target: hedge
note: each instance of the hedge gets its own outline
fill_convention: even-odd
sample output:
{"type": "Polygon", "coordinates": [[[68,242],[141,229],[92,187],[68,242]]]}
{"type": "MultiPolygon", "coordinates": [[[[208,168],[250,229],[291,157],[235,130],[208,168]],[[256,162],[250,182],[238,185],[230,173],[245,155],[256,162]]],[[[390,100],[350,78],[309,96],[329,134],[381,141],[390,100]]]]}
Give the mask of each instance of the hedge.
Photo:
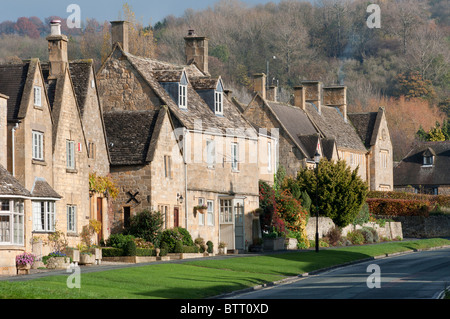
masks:
{"type": "Polygon", "coordinates": [[[429,202],[433,207],[437,205],[445,207],[450,207],[450,195],[435,195],[419,194],[403,192],[396,192],[374,191],[370,191],[367,196],[368,200],[370,198],[398,199],[411,200],[416,200],[429,202]]]}
{"type": "Polygon", "coordinates": [[[366,201],[369,207],[369,211],[374,215],[383,216],[421,216],[428,217],[432,207],[431,203],[429,201],[419,200],[394,199],[386,198],[367,198],[366,201]]]}
{"type": "MultiPolygon", "coordinates": [[[[125,256],[125,252],[124,249],[112,247],[103,247],[102,250],[102,256],[105,257],[116,257],[125,256]]],[[[147,248],[136,248],[136,256],[156,256],[156,251],[155,249],[147,248]]],[[[198,253],[200,249],[196,246],[183,246],[182,252],[185,253],[198,253]]],[[[161,251],[160,255],[163,256],[167,254],[167,250],[161,249],[161,251]]]]}

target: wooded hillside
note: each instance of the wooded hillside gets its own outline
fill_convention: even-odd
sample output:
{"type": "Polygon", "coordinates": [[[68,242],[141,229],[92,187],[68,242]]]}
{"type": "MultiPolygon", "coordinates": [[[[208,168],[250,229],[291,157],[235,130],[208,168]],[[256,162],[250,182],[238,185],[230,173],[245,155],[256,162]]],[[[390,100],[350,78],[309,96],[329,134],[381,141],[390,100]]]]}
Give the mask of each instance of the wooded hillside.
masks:
{"type": "MultiPolygon", "coordinates": [[[[399,160],[408,151],[417,131],[421,127],[426,131],[443,122],[450,112],[450,5],[448,0],[392,0],[374,1],[380,6],[381,28],[368,28],[366,21],[370,13],[366,12],[368,2],[361,0],[348,1],[332,0],[318,0],[312,4],[307,1],[282,1],[278,4],[270,3],[264,5],[250,6],[236,0],[221,0],[202,11],[186,10],[182,17],[169,16],[150,27],[135,17],[131,7],[125,5],[120,17],[133,21],[136,43],[134,53],[155,57],[162,60],[181,63],[185,62],[184,51],[184,37],[189,29],[195,29],[195,34],[209,37],[210,71],[213,75],[221,75],[230,89],[245,103],[251,95],[243,88],[248,87],[253,73],[268,72],[270,83],[281,87],[280,98],[289,102],[292,86],[303,80],[320,80],[326,84],[343,84],[348,86],[349,111],[369,111],[385,105],[389,116],[391,133],[394,140],[395,159],[399,160]]],[[[6,61],[36,57],[47,61],[47,45],[45,38],[49,33],[49,21],[56,17],[49,17],[42,21],[37,17],[24,18],[0,23],[0,59],[6,61]]],[[[110,50],[109,23],[94,20],[85,21],[82,29],[63,28],[62,32],[69,36],[69,59],[94,58],[98,68],[110,50]]]]}

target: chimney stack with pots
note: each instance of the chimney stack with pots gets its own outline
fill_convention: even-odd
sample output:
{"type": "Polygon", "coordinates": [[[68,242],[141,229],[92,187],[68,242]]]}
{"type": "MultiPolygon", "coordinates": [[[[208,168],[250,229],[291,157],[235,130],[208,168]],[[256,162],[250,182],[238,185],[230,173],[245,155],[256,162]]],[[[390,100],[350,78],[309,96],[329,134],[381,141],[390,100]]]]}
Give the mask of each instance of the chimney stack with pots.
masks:
{"type": "Polygon", "coordinates": [[[266,75],[263,73],[255,73],[257,74],[253,74],[253,91],[259,93],[263,99],[266,99],[266,75]]]}
{"type": "Polygon", "coordinates": [[[48,42],[49,59],[50,65],[50,77],[54,77],[62,74],[67,66],[68,62],[68,57],[67,44],[68,40],[67,36],[61,34],[61,20],[51,20],[51,34],[46,38],[48,42]]]}
{"type": "Polygon", "coordinates": [[[293,87],[294,91],[294,106],[295,106],[302,109],[303,110],[305,110],[306,97],[305,93],[306,91],[304,87],[302,86],[295,86],[293,87]]]}
{"type": "Polygon", "coordinates": [[[208,66],[208,44],[209,40],[207,37],[197,36],[193,29],[188,30],[188,36],[184,37],[185,41],[185,47],[186,63],[189,64],[194,61],[197,66],[204,74],[209,75],[208,66]]]}
{"type": "Polygon", "coordinates": [[[305,91],[305,101],[311,103],[315,105],[317,109],[319,114],[321,114],[321,87],[322,83],[319,81],[302,81],[302,86],[304,87],[305,91]]]}
{"type": "Polygon", "coordinates": [[[277,101],[277,97],[278,87],[273,85],[270,85],[266,93],[267,99],[267,100],[276,102],[277,101]]]}

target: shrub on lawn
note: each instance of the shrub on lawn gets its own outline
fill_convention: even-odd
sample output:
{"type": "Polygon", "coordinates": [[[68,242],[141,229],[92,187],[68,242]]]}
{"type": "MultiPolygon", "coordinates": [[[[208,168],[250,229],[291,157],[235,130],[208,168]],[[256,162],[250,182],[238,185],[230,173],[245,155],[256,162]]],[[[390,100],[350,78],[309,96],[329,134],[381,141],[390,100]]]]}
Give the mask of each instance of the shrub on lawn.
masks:
{"type": "Polygon", "coordinates": [[[355,245],[360,245],[364,244],[364,240],[365,240],[363,235],[361,232],[354,230],[356,231],[351,231],[347,233],[347,239],[350,240],[351,243],[355,245]]]}
{"type": "Polygon", "coordinates": [[[179,227],[174,228],[181,234],[182,238],[183,245],[188,246],[194,246],[194,243],[190,234],[185,228],[179,227]]]}

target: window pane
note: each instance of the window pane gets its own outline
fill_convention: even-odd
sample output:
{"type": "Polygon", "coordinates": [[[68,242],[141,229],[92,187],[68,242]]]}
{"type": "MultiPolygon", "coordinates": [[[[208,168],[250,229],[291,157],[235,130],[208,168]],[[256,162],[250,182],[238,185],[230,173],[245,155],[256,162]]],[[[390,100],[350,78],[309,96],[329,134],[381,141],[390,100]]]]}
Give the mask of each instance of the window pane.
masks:
{"type": "Polygon", "coordinates": [[[207,221],[208,225],[214,225],[214,208],[213,201],[208,201],[207,204],[207,221]]]}
{"type": "Polygon", "coordinates": [[[6,216],[0,215],[0,242],[3,243],[9,243],[10,241],[10,216],[6,216]]]}
{"type": "Polygon", "coordinates": [[[9,200],[2,200],[1,203],[1,211],[8,211],[8,212],[10,211],[9,204],[9,200]]]}
{"type": "Polygon", "coordinates": [[[23,244],[24,236],[23,232],[24,230],[24,216],[15,214],[14,217],[14,244],[23,244]]]}

